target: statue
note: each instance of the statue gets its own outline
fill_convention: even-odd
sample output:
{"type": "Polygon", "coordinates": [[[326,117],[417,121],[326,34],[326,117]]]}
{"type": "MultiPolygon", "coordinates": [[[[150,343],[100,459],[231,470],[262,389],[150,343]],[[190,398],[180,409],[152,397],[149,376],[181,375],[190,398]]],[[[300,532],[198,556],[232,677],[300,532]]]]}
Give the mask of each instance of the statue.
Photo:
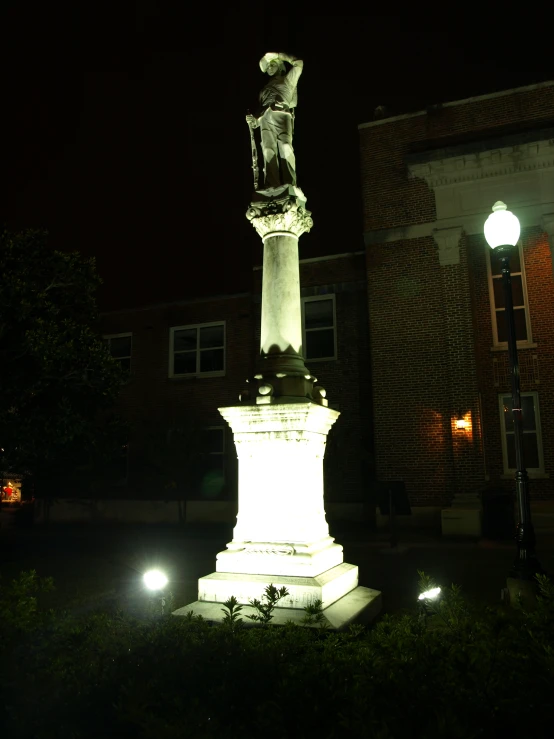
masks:
{"type": "Polygon", "coordinates": [[[294,152],[292,144],[294,125],[294,110],[297,104],[297,84],[303,69],[303,61],[284,53],[268,52],[260,61],[260,68],[270,76],[270,80],[261,91],[259,97],[260,108],[257,115],[248,114],[246,118],[251,134],[254,176],[254,190],[258,189],[256,145],[253,130],[259,127],[261,132],[261,142],[264,161],[264,188],[268,189],[291,185],[296,187],[296,169],[294,152]],[[290,70],[286,72],[285,61],[292,65],[290,70]]]}

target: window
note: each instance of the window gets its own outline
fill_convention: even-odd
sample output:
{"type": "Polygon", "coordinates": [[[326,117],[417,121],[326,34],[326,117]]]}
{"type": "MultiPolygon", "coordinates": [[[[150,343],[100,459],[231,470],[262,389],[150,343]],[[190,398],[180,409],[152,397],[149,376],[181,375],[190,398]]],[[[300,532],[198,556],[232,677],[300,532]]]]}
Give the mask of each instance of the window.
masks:
{"type": "Polygon", "coordinates": [[[106,342],[112,357],[118,360],[123,370],[130,371],[132,346],[132,333],[123,333],[121,334],[107,335],[103,337],[106,342]]]}
{"type": "Polygon", "coordinates": [[[213,498],[217,497],[222,493],[225,483],[225,438],[224,427],[220,426],[215,426],[204,429],[202,437],[202,457],[200,475],[200,495],[204,498],[213,498]]]}
{"type": "MultiPolygon", "coordinates": [[[[521,394],[523,426],[523,448],[525,465],[530,474],[544,474],[544,463],[540,427],[538,392],[526,392],[521,394]]],[[[515,441],[515,433],[512,406],[512,394],[501,394],[499,399],[504,469],[505,474],[515,473],[516,468],[515,441]]]]}
{"type": "MultiPolygon", "coordinates": [[[[531,336],[522,246],[518,245],[512,252],[510,259],[510,266],[514,312],[514,318],[517,342],[531,343],[531,336]]],[[[505,312],[505,305],[501,269],[501,257],[497,250],[490,249],[487,245],[489,270],[489,282],[494,344],[496,346],[507,346],[507,324],[505,312]]]]}
{"type": "Polygon", "coordinates": [[[225,323],[222,322],[170,328],[170,356],[169,377],[205,375],[223,375],[225,371],[225,323]]]}
{"type": "Polygon", "coordinates": [[[302,303],[304,356],[305,360],[326,359],[336,359],[336,332],[335,295],[328,295],[324,297],[303,298],[302,303]]]}

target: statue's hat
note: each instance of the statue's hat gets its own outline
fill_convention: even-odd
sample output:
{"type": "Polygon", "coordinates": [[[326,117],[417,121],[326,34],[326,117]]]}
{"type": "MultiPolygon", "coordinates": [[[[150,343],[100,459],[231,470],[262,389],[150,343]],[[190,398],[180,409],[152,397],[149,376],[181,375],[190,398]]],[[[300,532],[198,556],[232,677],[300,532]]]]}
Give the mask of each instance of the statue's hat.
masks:
{"type": "Polygon", "coordinates": [[[272,52],[267,52],[262,58],[259,63],[262,72],[266,72],[270,62],[274,61],[279,59],[279,54],[272,52]]]}

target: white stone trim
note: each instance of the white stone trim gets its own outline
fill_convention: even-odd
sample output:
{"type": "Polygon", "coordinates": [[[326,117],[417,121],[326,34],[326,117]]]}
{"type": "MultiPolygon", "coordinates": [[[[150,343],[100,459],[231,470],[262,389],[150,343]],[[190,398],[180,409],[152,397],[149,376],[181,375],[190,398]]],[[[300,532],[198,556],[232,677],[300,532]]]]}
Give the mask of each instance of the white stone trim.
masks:
{"type": "Polygon", "coordinates": [[[426,162],[416,162],[407,164],[410,177],[424,179],[430,188],[438,188],[464,182],[470,182],[481,179],[513,175],[536,170],[554,169],[554,140],[549,139],[486,150],[478,152],[446,157],[426,162]]]}
{"type": "MultiPolygon", "coordinates": [[[[366,246],[373,244],[408,240],[431,236],[435,230],[447,229],[454,227],[462,227],[466,235],[483,234],[485,220],[491,212],[489,210],[461,216],[457,215],[451,218],[445,218],[430,222],[401,226],[385,229],[369,231],[364,234],[364,239],[366,246]]],[[[554,206],[554,201],[544,203],[518,207],[517,213],[522,230],[531,226],[542,225],[542,215],[551,213],[554,206]]]]}
{"type": "MultiPolygon", "coordinates": [[[[512,94],[517,94],[550,87],[554,85],[554,79],[531,85],[514,88],[503,91],[481,95],[444,103],[440,103],[433,107],[438,108],[454,107],[462,105],[506,96],[512,94]]],[[[427,114],[427,110],[421,110],[419,111],[400,115],[359,124],[358,129],[362,129],[391,123],[400,120],[416,117],[427,114]]]]}
{"type": "Polygon", "coordinates": [[[460,261],[460,251],[459,246],[463,231],[462,227],[458,226],[444,229],[433,229],[433,237],[438,247],[439,264],[442,266],[458,265],[460,261]]]}

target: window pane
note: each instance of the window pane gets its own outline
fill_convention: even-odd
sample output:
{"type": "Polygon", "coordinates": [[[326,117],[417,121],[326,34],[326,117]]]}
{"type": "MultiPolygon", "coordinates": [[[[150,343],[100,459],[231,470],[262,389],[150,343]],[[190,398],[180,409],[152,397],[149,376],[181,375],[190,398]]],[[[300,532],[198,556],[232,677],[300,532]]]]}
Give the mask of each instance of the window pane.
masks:
{"type": "Polygon", "coordinates": [[[110,350],[112,357],[116,358],[123,357],[130,357],[131,353],[131,344],[132,336],[126,337],[110,338],[110,350]]]}
{"type": "Polygon", "coordinates": [[[210,350],[204,350],[200,352],[200,372],[224,371],[224,349],[212,349],[210,350]]]}
{"type": "Polygon", "coordinates": [[[502,398],[504,413],[504,425],[506,432],[513,432],[514,429],[512,407],[513,408],[511,396],[505,396],[502,398]]]}
{"type": "Polygon", "coordinates": [[[196,350],[196,328],[186,329],[178,330],[174,332],[174,351],[196,350]]]}
{"type": "Polygon", "coordinates": [[[220,456],[223,452],[223,429],[205,429],[204,448],[205,452],[219,454],[220,456]]]}
{"type": "Polygon", "coordinates": [[[516,334],[516,340],[519,341],[527,340],[527,331],[525,313],[525,309],[514,309],[514,315],[516,334]]]}
{"type": "Polygon", "coordinates": [[[182,353],[174,354],[174,368],[173,372],[175,375],[182,374],[196,373],[196,352],[186,352],[182,353]]]}
{"type": "Polygon", "coordinates": [[[536,424],[534,402],[533,396],[521,396],[522,407],[523,427],[523,431],[536,431],[536,424]]]}
{"type": "Polygon", "coordinates": [[[334,329],[326,329],[324,330],[312,331],[306,332],[306,359],[334,357],[334,329]]]}
{"type": "MultiPolygon", "coordinates": [[[[521,276],[512,276],[511,282],[512,286],[512,296],[513,304],[515,307],[524,305],[522,282],[521,276]]],[[[505,308],[505,303],[503,283],[502,278],[493,278],[493,284],[495,307],[496,309],[505,308]]]]}
{"type": "Polygon", "coordinates": [[[130,358],[124,358],[119,360],[122,369],[128,372],[130,371],[130,358]]]}
{"type": "MultiPolygon", "coordinates": [[[[527,340],[527,332],[525,312],[524,308],[514,309],[514,321],[517,341],[522,341],[527,340]]],[[[506,311],[496,311],[498,342],[507,342],[508,338],[507,321],[506,311]]]]}
{"type": "Polygon", "coordinates": [[[509,434],[506,439],[507,443],[508,461],[508,468],[514,470],[516,469],[515,440],[514,434],[509,434]]]}
{"type": "Polygon", "coordinates": [[[496,312],[497,330],[498,342],[507,342],[507,336],[508,338],[507,329],[506,314],[504,310],[496,312]]]}
{"type": "Polygon", "coordinates": [[[494,278],[493,281],[494,302],[496,310],[497,309],[506,307],[505,306],[503,283],[501,278],[494,278]]]}
{"type": "Polygon", "coordinates": [[[519,274],[511,277],[513,305],[516,307],[524,305],[523,291],[522,284],[522,278],[519,274]]]}
{"type": "Polygon", "coordinates": [[[308,301],[304,302],[305,329],[328,327],[333,327],[333,303],[332,299],[324,299],[326,300],[308,301]]]}
{"type": "MultiPolygon", "coordinates": [[[[540,466],[537,435],[534,433],[525,433],[523,436],[523,444],[524,464],[527,469],[539,469],[540,466]]],[[[509,469],[516,470],[515,436],[511,434],[507,436],[508,464],[509,469]]]]}
{"type": "Polygon", "coordinates": [[[224,329],[223,325],[213,326],[205,327],[200,329],[200,348],[222,347],[224,344],[224,329]]]}
{"type": "Polygon", "coordinates": [[[524,458],[525,468],[536,469],[540,467],[538,448],[538,441],[536,433],[525,433],[523,436],[524,458]]]}
{"type": "MultiPolygon", "coordinates": [[[[533,396],[526,395],[521,397],[523,426],[523,431],[536,431],[536,424],[534,400],[533,396]]],[[[507,432],[513,432],[514,428],[512,408],[513,408],[512,400],[511,396],[505,396],[502,400],[504,408],[504,425],[507,432]]]]}
{"type": "MultiPolygon", "coordinates": [[[[515,273],[521,272],[520,255],[518,247],[515,247],[511,253],[509,262],[510,272],[515,273]]],[[[490,255],[491,259],[491,273],[494,275],[501,274],[501,256],[497,249],[491,251],[490,255]]]]}

